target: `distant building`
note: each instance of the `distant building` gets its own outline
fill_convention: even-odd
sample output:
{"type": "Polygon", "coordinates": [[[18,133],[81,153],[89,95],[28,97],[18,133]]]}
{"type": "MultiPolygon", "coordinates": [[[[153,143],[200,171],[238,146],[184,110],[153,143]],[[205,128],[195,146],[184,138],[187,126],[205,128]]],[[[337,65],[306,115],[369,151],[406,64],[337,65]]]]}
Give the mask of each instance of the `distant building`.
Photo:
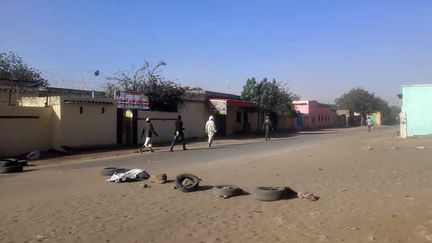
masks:
{"type": "Polygon", "coordinates": [[[315,129],[332,127],[336,126],[337,122],[337,116],[336,109],[332,106],[327,104],[323,104],[318,102],[314,100],[306,101],[293,101],[293,105],[296,111],[300,112],[302,119],[302,123],[303,121],[302,127],[306,129],[315,129]]]}
{"type": "Polygon", "coordinates": [[[420,85],[408,85],[402,86],[402,111],[400,117],[400,133],[402,137],[407,137],[428,135],[432,135],[432,84],[422,84],[420,85]]]}
{"type": "Polygon", "coordinates": [[[254,102],[243,100],[242,101],[238,95],[209,91],[205,91],[208,100],[210,113],[215,117],[216,126],[218,130],[218,134],[223,136],[242,133],[246,133],[258,130],[258,114],[256,110],[256,105],[254,102]]]}

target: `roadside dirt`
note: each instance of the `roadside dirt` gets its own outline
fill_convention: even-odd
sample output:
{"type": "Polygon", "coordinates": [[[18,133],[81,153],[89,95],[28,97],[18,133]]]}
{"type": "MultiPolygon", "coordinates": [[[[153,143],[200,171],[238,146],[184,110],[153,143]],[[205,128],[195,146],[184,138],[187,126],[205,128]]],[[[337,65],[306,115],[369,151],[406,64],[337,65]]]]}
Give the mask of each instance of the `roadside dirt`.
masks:
{"type": "MultiPolygon", "coordinates": [[[[117,184],[104,182],[105,177],[99,175],[99,168],[68,170],[43,170],[23,173],[12,177],[0,177],[1,208],[0,242],[242,242],[432,242],[432,138],[420,138],[403,140],[393,136],[392,131],[378,129],[369,134],[363,131],[353,131],[350,136],[335,136],[322,143],[298,150],[276,155],[269,153],[259,157],[244,156],[241,160],[224,159],[221,163],[197,165],[188,170],[203,179],[201,192],[183,193],[172,189],[172,184],[151,184],[145,189],[138,183],[117,184]],[[226,199],[216,198],[209,189],[211,185],[234,184],[251,193],[256,186],[288,186],[297,191],[309,191],[321,198],[314,202],[297,198],[272,202],[254,201],[252,194],[226,199]]],[[[180,168],[168,168],[164,171],[171,180],[174,175],[185,172],[180,168]]]]}

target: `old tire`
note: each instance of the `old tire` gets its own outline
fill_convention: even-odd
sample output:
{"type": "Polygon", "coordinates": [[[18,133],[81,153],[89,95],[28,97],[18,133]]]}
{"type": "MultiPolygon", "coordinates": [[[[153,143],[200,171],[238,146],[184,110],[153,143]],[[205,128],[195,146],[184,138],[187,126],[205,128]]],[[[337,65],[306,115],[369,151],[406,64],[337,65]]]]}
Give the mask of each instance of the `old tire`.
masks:
{"type": "Polygon", "coordinates": [[[239,187],[232,185],[216,185],[218,186],[214,186],[212,190],[213,194],[219,197],[227,198],[236,196],[240,194],[241,190],[239,187]]]}
{"type": "Polygon", "coordinates": [[[0,159],[0,167],[4,167],[15,166],[19,165],[18,160],[11,158],[7,158],[3,159],[0,159]]]}
{"type": "Polygon", "coordinates": [[[8,166],[0,167],[0,173],[11,173],[22,172],[23,170],[23,166],[21,165],[16,165],[14,166],[8,166]]]}
{"type": "Polygon", "coordinates": [[[254,192],[255,198],[256,199],[262,201],[275,201],[281,199],[284,195],[286,191],[287,190],[283,187],[257,187],[254,192]]]}
{"type": "Polygon", "coordinates": [[[189,192],[197,190],[199,186],[199,182],[200,180],[197,176],[190,174],[181,174],[177,176],[175,182],[175,189],[177,189],[183,192],[189,192]],[[187,186],[183,185],[183,181],[185,180],[188,179],[192,181],[192,184],[187,186]]]}
{"type": "Polygon", "coordinates": [[[27,160],[19,160],[17,161],[19,165],[26,166],[28,166],[27,160]]]}
{"type": "Polygon", "coordinates": [[[101,171],[101,173],[102,175],[107,176],[111,176],[115,173],[122,173],[127,171],[127,169],[114,167],[107,167],[105,168],[101,171]]]}

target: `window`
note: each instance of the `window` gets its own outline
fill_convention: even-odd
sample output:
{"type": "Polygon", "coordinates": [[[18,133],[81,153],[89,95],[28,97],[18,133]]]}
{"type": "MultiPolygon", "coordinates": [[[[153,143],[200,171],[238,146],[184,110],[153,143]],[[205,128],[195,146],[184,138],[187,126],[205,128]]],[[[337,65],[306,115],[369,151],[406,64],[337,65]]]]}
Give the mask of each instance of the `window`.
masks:
{"type": "Polygon", "coordinates": [[[83,108],[84,107],[80,106],[80,114],[83,114],[83,108]]]}
{"type": "Polygon", "coordinates": [[[102,107],[101,112],[103,115],[105,113],[105,109],[106,108],[102,107]]]}
{"type": "Polygon", "coordinates": [[[321,116],[319,114],[318,116],[318,121],[322,120],[321,119],[321,116]]]}
{"type": "Polygon", "coordinates": [[[236,119],[237,123],[241,123],[241,119],[242,113],[241,111],[237,111],[236,114],[236,119]]]}

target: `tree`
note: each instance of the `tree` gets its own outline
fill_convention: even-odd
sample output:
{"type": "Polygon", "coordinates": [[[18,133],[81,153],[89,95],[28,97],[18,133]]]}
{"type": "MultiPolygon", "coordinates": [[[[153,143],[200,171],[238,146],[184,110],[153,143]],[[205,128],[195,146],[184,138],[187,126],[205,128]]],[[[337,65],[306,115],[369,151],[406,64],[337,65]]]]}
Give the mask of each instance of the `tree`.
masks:
{"type": "Polygon", "coordinates": [[[23,61],[21,57],[10,51],[11,52],[6,52],[0,53],[0,80],[16,81],[17,82],[28,87],[47,87],[49,84],[47,80],[43,78],[41,72],[34,68],[30,67],[23,61]]]}
{"type": "Polygon", "coordinates": [[[161,67],[166,65],[166,62],[161,61],[155,66],[150,65],[146,60],[143,66],[138,69],[133,68],[129,71],[121,71],[114,74],[110,77],[107,77],[107,80],[115,82],[110,82],[106,85],[105,90],[110,97],[116,91],[130,91],[143,93],[149,97],[150,103],[149,105],[151,110],[168,111],[177,111],[178,106],[183,104],[181,97],[184,95],[185,91],[180,85],[171,81],[167,80],[162,76],[160,75],[161,71],[161,67]]]}
{"type": "Polygon", "coordinates": [[[389,113],[388,103],[379,97],[378,97],[373,93],[366,90],[362,88],[358,87],[359,88],[352,88],[349,92],[342,94],[343,95],[334,101],[339,109],[348,109],[354,112],[358,112],[361,114],[362,124],[365,119],[365,116],[368,114],[379,111],[382,113],[383,117],[387,117],[389,113]]]}
{"type": "Polygon", "coordinates": [[[278,82],[274,79],[270,82],[266,77],[258,83],[254,77],[252,77],[245,82],[247,83],[243,86],[243,90],[241,94],[241,98],[243,99],[252,101],[256,103],[259,114],[258,121],[262,120],[264,115],[274,113],[282,117],[292,116],[295,112],[293,111],[292,104],[293,99],[299,99],[299,96],[296,95],[289,91],[289,89],[285,87],[285,84],[278,82]]]}
{"type": "Polygon", "coordinates": [[[390,106],[389,108],[389,112],[388,116],[384,117],[384,124],[389,125],[393,125],[397,124],[397,123],[399,119],[399,113],[401,112],[401,108],[398,106],[390,106]]]}

